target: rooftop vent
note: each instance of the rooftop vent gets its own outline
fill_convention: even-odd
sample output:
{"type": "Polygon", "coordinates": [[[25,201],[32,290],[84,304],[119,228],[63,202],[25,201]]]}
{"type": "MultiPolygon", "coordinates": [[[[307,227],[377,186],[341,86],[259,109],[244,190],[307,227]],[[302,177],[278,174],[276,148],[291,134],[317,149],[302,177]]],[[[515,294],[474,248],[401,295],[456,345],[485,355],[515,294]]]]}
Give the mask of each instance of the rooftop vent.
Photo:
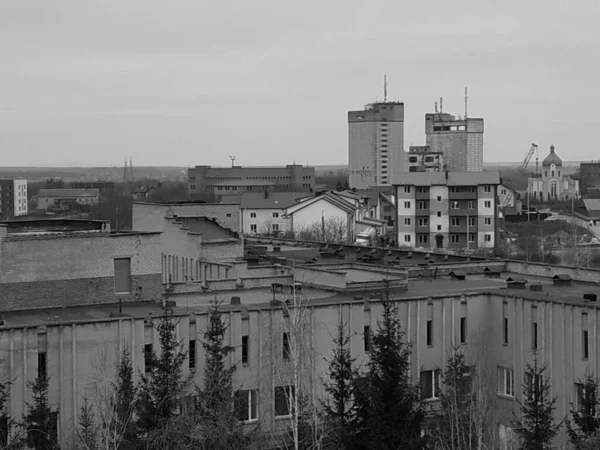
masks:
{"type": "Polygon", "coordinates": [[[523,277],[519,275],[515,275],[506,279],[507,287],[513,289],[525,289],[525,285],[527,284],[527,280],[523,277]]]}
{"type": "Polygon", "coordinates": [[[533,291],[542,291],[542,284],[540,283],[534,283],[530,285],[530,290],[533,291]]]}
{"type": "Polygon", "coordinates": [[[596,302],[597,300],[597,294],[593,293],[587,293],[583,295],[584,300],[586,300],[592,302],[596,302]]]}
{"type": "Polygon", "coordinates": [[[363,300],[363,296],[354,296],[354,300],[363,300]]]}
{"type": "Polygon", "coordinates": [[[462,271],[458,270],[457,270],[449,272],[449,276],[451,277],[458,280],[465,280],[466,278],[466,273],[462,271]]]}
{"type": "Polygon", "coordinates": [[[570,275],[566,274],[557,274],[552,277],[554,286],[570,286],[571,284],[572,279],[570,275]]]}
{"type": "Polygon", "coordinates": [[[238,296],[232,296],[231,299],[230,304],[233,305],[240,305],[241,303],[241,298],[238,296]]]}

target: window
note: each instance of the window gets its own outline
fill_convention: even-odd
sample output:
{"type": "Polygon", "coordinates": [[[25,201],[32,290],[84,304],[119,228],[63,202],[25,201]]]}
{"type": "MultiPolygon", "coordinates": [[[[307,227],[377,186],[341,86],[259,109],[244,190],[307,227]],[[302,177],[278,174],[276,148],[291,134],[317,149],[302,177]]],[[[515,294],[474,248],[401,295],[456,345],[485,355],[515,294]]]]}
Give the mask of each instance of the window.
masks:
{"type": "Polygon", "coordinates": [[[46,379],[47,377],[47,353],[45,352],[38,352],[38,378],[42,379],[46,379]]]}
{"type": "Polygon", "coordinates": [[[253,232],[257,232],[257,224],[251,224],[250,227],[250,231],[253,232]]]}
{"type": "Polygon", "coordinates": [[[468,238],[468,242],[470,243],[474,243],[476,240],[476,234],[474,233],[469,233],[468,238]]]}
{"type": "Polygon", "coordinates": [[[131,258],[115,258],[114,261],[114,284],[115,294],[131,294],[131,258]]]}
{"type": "Polygon", "coordinates": [[[251,218],[256,218],[256,214],[255,212],[251,212],[250,215],[251,218]]]}
{"type": "Polygon", "coordinates": [[[498,394],[507,396],[514,397],[514,374],[512,369],[502,367],[498,367],[498,394]]]}
{"type": "Polygon", "coordinates": [[[246,422],[257,420],[257,403],[258,399],[257,390],[253,389],[251,390],[240,390],[235,393],[234,404],[235,412],[238,420],[246,422]]]}
{"type": "Polygon", "coordinates": [[[409,226],[411,225],[411,218],[405,218],[404,221],[404,225],[409,226]]]}
{"type": "Polygon", "coordinates": [[[274,218],[279,218],[279,214],[278,212],[274,212],[272,213],[273,217],[274,218]]]}
{"type": "Polygon", "coordinates": [[[243,337],[242,335],[242,364],[246,365],[249,364],[249,337],[248,335],[244,335],[243,337]]]}
{"type": "Polygon", "coordinates": [[[419,218],[418,221],[419,226],[425,226],[425,227],[429,225],[428,222],[428,218],[419,218]]]}
{"type": "Polygon", "coordinates": [[[501,190],[501,195],[506,195],[506,190],[504,189],[501,190]]]}
{"type": "Polygon", "coordinates": [[[484,237],[485,242],[491,242],[491,235],[489,234],[485,234],[484,237]]]}
{"type": "Polygon", "coordinates": [[[489,185],[485,185],[484,188],[484,192],[486,193],[490,193],[491,191],[491,186],[489,185]]]}
{"type": "Polygon", "coordinates": [[[433,400],[438,399],[441,390],[440,385],[440,370],[428,370],[420,372],[420,384],[421,398],[427,400],[433,400]]]}
{"type": "Polygon", "coordinates": [[[295,390],[294,386],[281,386],[279,387],[275,387],[275,394],[274,398],[275,402],[275,417],[285,417],[290,416],[293,409],[295,394],[295,390]]]}
{"type": "Polygon", "coordinates": [[[585,361],[589,358],[589,334],[587,326],[588,318],[588,314],[583,312],[582,317],[582,356],[585,361]]]}
{"type": "Polygon", "coordinates": [[[195,185],[191,184],[190,186],[190,190],[195,190],[196,189],[195,185]]]}
{"type": "Polygon", "coordinates": [[[534,350],[538,349],[538,332],[537,311],[537,307],[533,306],[532,305],[531,312],[531,318],[532,322],[531,331],[531,348],[534,350]]]}
{"type": "Polygon", "coordinates": [[[279,231],[279,224],[272,224],[272,231],[279,231]]]}
{"type": "Polygon", "coordinates": [[[441,231],[442,227],[442,226],[438,224],[437,227],[437,231],[441,231]]]}
{"type": "Polygon", "coordinates": [[[441,196],[437,196],[437,201],[440,202],[442,201],[442,197],[441,196]]]}
{"type": "Polygon", "coordinates": [[[457,234],[452,234],[450,235],[451,243],[459,243],[460,241],[460,236],[457,234]]]}
{"type": "Polygon", "coordinates": [[[468,209],[472,209],[471,210],[475,209],[475,201],[471,200],[469,201],[468,202],[468,209]]]}
{"type": "Polygon", "coordinates": [[[459,218],[453,217],[451,219],[451,226],[455,227],[460,226],[460,222],[459,218]]]}
{"type": "Polygon", "coordinates": [[[475,217],[469,217],[469,226],[476,226],[476,222],[477,218],[475,217]]]}
{"type": "Polygon", "coordinates": [[[407,234],[405,235],[404,236],[404,242],[411,242],[411,235],[407,234]]]}
{"type": "Polygon", "coordinates": [[[535,400],[535,398],[539,396],[540,391],[543,381],[541,374],[534,377],[534,375],[526,371],[525,376],[525,390],[524,394],[527,398],[533,396],[535,400]]]}
{"type": "Polygon", "coordinates": [[[194,369],[196,366],[196,340],[190,340],[189,343],[189,369],[194,369]]]}
{"type": "Polygon", "coordinates": [[[411,192],[410,187],[411,186],[404,186],[404,193],[409,193],[411,192]]]}
{"type": "Polygon", "coordinates": [[[404,207],[408,209],[409,208],[411,208],[411,202],[409,201],[405,201],[404,203],[404,207]]]}
{"type": "Polygon", "coordinates": [[[363,336],[364,350],[365,352],[369,352],[371,349],[371,341],[370,326],[364,326],[364,332],[363,336]]]}
{"type": "Polygon", "coordinates": [[[289,338],[289,334],[285,331],[283,334],[283,359],[286,360],[290,360],[291,354],[291,350],[289,338]]]}
{"type": "Polygon", "coordinates": [[[148,373],[152,371],[153,352],[153,348],[152,344],[145,344],[144,347],[144,355],[145,373],[148,373]]]}
{"type": "Polygon", "coordinates": [[[461,302],[460,307],[461,314],[460,321],[460,328],[459,332],[460,336],[460,343],[464,345],[467,341],[467,303],[465,302],[461,302]]]}
{"type": "Polygon", "coordinates": [[[427,306],[427,312],[426,335],[426,343],[428,347],[432,347],[434,342],[433,329],[433,303],[428,303],[427,306]]]}
{"type": "Polygon", "coordinates": [[[451,204],[451,209],[459,209],[460,207],[460,205],[458,201],[452,201],[451,204]]]}
{"type": "Polygon", "coordinates": [[[491,218],[487,217],[484,220],[484,224],[487,225],[491,225],[491,218]]]}
{"type": "Polygon", "coordinates": [[[491,201],[485,201],[484,203],[484,207],[487,208],[491,208],[491,201]]]}
{"type": "Polygon", "coordinates": [[[441,211],[437,211],[437,217],[441,217],[441,211]]]}
{"type": "Polygon", "coordinates": [[[502,323],[503,331],[503,345],[508,345],[509,339],[509,329],[508,308],[508,304],[507,302],[503,302],[503,325],[502,323]]]}
{"type": "Polygon", "coordinates": [[[581,411],[584,406],[584,403],[586,399],[587,395],[586,388],[585,390],[585,386],[583,383],[579,382],[580,383],[575,383],[575,410],[577,411],[581,411]]]}
{"type": "Polygon", "coordinates": [[[419,201],[418,204],[418,209],[422,210],[424,209],[428,209],[428,202],[426,201],[419,201]]]}
{"type": "Polygon", "coordinates": [[[419,236],[419,243],[423,244],[427,244],[428,242],[428,237],[430,237],[426,234],[422,234],[420,235],[419,236]]]}

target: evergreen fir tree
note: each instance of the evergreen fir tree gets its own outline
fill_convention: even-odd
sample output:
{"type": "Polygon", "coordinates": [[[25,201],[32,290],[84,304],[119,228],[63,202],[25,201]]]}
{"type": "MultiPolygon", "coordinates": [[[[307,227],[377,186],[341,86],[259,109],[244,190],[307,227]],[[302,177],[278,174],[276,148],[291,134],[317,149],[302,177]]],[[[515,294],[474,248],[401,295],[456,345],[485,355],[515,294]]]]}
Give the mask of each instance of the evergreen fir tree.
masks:
{"type": "Polygon", "coordinates": [[[588,374],[580,385],[580,390],[578,393],[580,405],[572,405],[571,412],[572,420],[566,420],[567,433],[572,444],[577,448],[582,448],[587,441],[596,436],[600,430],[600,419],[598,415],[600,411],[599,379],[592,374],[588,374]]]}
{"type": "Polygon", "coordinates": [[[136,448],[138,441],[137,430],[133,415],[136,408],[137,400],[137,389],[134,383],[131,356],[129,349],[125,348],[122,352],[114,382],[115,400],[115,415],[114,419],[115,423],[111,425],[114,432],[117,437],[119,450],[126,450],[136,448]]]}
{"type": "Polygon", "coordinates": [[[475,403],[477,399],[473,390],[474,369],[466,364],[465,357],[462,352],[454,351],[447,361],[442,377],[444,389],[440,394],[441,412],[436,416],[437,430],[437,442],[443,449],[460,450],[477,449],[478,441],[477,429],[474,418],[475,403]]]}
{"type": "Polygon", "coordinates": [[[411,346],[404,341],[405,334],[401,328],[395,304],[388,300],[389,290],[386,285],[383,304],[383,316],[373,337],[372,347],[365,377],[359,381],[357,396],[358,414],[358,448],[365,449],[420,449],[425,448],[425,438],[420,435],[425,417],[424,405],[420,398],[419,388],[411,382],[410,368],[411,346]]]}
{"type": "Polygon", "coordinates": [[[150,446],[162,439],[166,438],[163,432],[167,427],[169,422],[174,416],[184,384],[182,377],[182,367],[187,355],[182,350],[183,346],[176,336],[176,323],[173,318],[172,310],[165,306],[163,314],[155,328],[159,334],[160,356],[153,350],[151,354],[151,367],[149,372],[142,374],[139,389],[138,414],[139,418],[137,424],[141,432],[145,434],[146,446],[150,446]]]}
{"type": "Polygon", "coordinates": [[[518,401],[521,413],[521,418],[514,417],[512,425],[521,437],[523,450],[543,450],[552,448],[552,441],[558,433],[562,423],[555,424],[554,413],[556,406],[556,397],[550,397],[551,384],[549,377],[545,376],[547,366],[539,364],[537,353],[533,353],[533,363],[527,363],[527,371],[524,376],[523,392],[524,396],[523,401],[518,401]]]}
{"type": "Polygon", "coordinates": [[[235,349],[225,343],[225,335],[228,327],[224,321],[218,303],[213,303],[209,312],[209,321],[202,345],[206,354],[206,363],[204,373],[204,387],[198,390],[197,420],[201,430],[200,448],[207,449],[223,450],[244,448],[248,441],[238,417],[242,412],[235,404],[234,400],[236,394],[233,389],[233,377],[237,366],[226,367],[226,359],[235,349]]]}
{"type": "Polygon", "coordinates": [[[9,392],[11,383],[9,382],[7,383],[1,383],[0,386],[0,448],[4,448],[8,445],[9,437],[11,429],[14,424],[14,420],[7,414],[7,406],[9,402],[9,392]]]}
{"type": "Polygon", "coordinates": [[[95,426],[94,414],[91,405],[90,405],[87,397],[84,397],[80,412],[78,419],[78,436],[80,444],[80,448],[83,450],[97,450],[97,434],[95,426]]]}
{"type": "Polygon", "coordinates": [[[32,392],[33,402],[27,405],[27,411],[23,421],[23,426],[25,433],[25,443],[31,448],[37,450],[53,450],[59,448],[58,443],[56,425],[56,415],[58,411],[52,411],[48,403],[48,385],[49,379],[46,377],[37,377],[34,382],[28,384],[32,392]]]}
{"type": "Polygon", "coordinates": [[[331,359],[327,361],[329,365],[329,380],[324,382],[324,388],[329,398],[323,406],[328,438],[328,447],[342,450],[351,448],[354,442],[356,414],[355,395],[355,385],[358,373],[355,367],[356,358],[352,357],[350,349],[350,335],[346,334],[344,323],[339,323],[338,332],[333,341],[334,345],[333,355],[331,359]]]}

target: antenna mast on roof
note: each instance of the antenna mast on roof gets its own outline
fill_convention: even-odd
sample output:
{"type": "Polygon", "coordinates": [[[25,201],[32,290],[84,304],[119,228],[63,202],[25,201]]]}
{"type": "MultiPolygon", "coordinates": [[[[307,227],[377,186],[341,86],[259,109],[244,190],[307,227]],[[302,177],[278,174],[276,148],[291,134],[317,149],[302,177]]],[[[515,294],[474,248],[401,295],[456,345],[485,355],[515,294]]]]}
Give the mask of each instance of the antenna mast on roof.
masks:
{"type": "Polygon", "coordinates": [[[440,97],[439,109],[439,113],[442,114],[443,112],[443,99],[444,98],[440,97]]]}
{"type": "Polygon", "coordinates": [[[464,119],[466,120],[468,116],[467,115],[468,97],[467,87],[465,87],[465,110],[464,119]]]}
{"type": "Polygon", "coordinates": [[[236,158],[237,157],[233,156],[228,157],[230,158],[232,164],[232,168],[233,168],[235,163],[236,158]]]}
{"type": "Polygon", "coordinates": [[[435,113],[438,114],[438,102],[436,101],[435,100],[434,105],[435,113]]]}
{"type": "Polygon", "coordinates": [[[388,76],[384,75],[384,103],[388,102],[387,101],[387,77],[388,76]]]}

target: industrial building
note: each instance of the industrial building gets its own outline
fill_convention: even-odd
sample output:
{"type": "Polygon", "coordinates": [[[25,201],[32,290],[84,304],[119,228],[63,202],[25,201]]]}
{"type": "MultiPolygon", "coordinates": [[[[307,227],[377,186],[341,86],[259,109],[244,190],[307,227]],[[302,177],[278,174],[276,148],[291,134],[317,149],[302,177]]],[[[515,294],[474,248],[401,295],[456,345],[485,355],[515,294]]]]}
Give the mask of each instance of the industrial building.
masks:
{"type": "Polygon", "coordinates": [[[426,144],[431,152],[443,154],[446,170],[462,172],[479,172],[483,170],[483,147],[484,119],[467,117],[458,119],[452,114],[438,112],[425,114],[425,124],[426,144]]]}
{"type": "Polygon", "coordinates": [[[600,188],[600,161],[588,161],[580,163],[580,183],[581,195],[585,197],[591,195],[593,191],[597,192],[600,188]]]}
{"type": "Polygon", "coordinates": [[[409,146],[408,163],[408,172],[441,172],[447,169],[444,161],[444,156],[442,152],[432,152],[429,146],[409,146]]]}
{"type": "Polygon", "coordinates": [[[100,189],[92,188],[94,189],[40,189],[37,195],[37,209],[46,210],[55,208],[59,208],[67,211],[75,206],[93,206],[99,204],[101,197],[100,189]]]}
{"type": "Polygon", "coordinates": [[[194,200],[207,198],[207,195],[239,195],[245,192],[261,192],[265,189],[282,192],[313,192],[315,188],[315,168],[293,164],[282,167],[244,167],[240,166],[224,167],[198,166],[188,169],[188,182],[190,198],[194,200]]]}
{"type": "Polygon", "coordinates": [[[349,147],[349,187],[359,189],[365,189],[375,186],[391,186],[397,174],[407,171],[406,160],[406,153],[404,149],[404,104],[399,102],[385,102],[367,104],[362,111],[348,111],[349,147]]]}
{"type": "Polygon", "coordinates": [[[21,216],[26,216],[28,213],[28,199],[27,180],[21,179],[0,179],[0,220],[7,220],[21,216]]]}
{"type": "Polygon", "coordinates": [[[500,183],[499,174],[495,172],[435,172],[431,173],[408,173],[403,175],[401,183],[394,185],[397,210],[396,232],[398,245],[415,248],[430,248],[460,250],[491,249],[495,248],[497,225],[497,188],[500,183]]]}

